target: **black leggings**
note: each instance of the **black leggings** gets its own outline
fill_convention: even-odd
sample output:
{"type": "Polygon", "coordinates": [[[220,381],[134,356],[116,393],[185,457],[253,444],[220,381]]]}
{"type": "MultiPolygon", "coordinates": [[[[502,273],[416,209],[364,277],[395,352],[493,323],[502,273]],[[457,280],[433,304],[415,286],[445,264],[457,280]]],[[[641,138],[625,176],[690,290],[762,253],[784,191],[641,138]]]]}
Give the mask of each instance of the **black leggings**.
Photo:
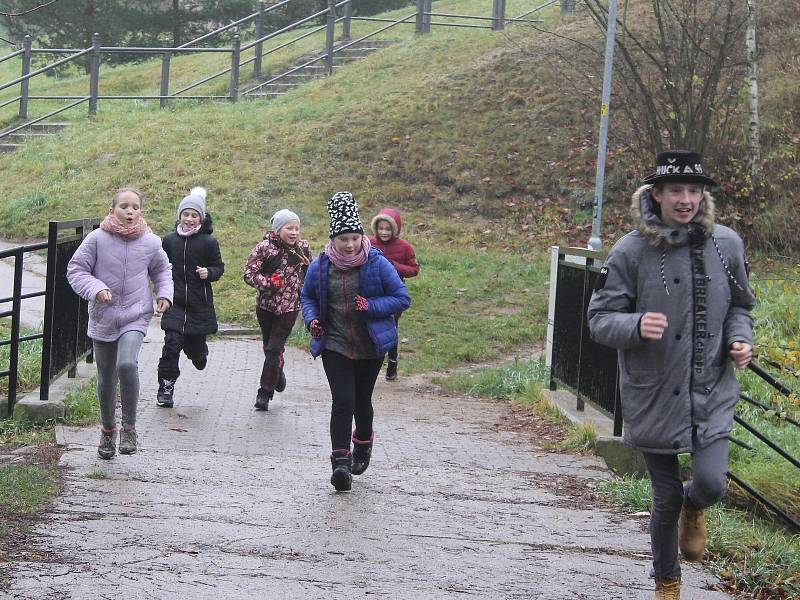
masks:
{"type": "Polygon", "coordinates": [[[180,374],[179,361],[181,350],[192,361],[200,360],[208,356],[209,351],[205,335],[185,335],[173,330],[166,330],[164,344],[161,357],[158,366],[158,378],[169,380],[177,380],[180,374]]]}
{"type": "Polygon", "coordinates": [[[373,359],[352,360],[335,351],[323,350],[322,355],[323,366],[331,389],[332,403],[330,426],[330,431],[332,450],[350,449],[352,421],[355,420],[357,437],[362,440],[370,439],[372,435],[373,418],[372,395],[375,383],[383,362],[384,357],[373,359]]]}

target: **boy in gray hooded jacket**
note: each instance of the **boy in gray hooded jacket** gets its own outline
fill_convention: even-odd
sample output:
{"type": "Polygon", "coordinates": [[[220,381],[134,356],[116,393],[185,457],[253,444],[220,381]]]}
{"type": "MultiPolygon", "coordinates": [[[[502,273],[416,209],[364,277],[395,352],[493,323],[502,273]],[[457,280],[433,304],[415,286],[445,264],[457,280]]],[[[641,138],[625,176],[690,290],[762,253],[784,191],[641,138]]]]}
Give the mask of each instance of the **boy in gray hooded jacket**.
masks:
{"type": "Polygon", "coordinates": [[[752,357],[753,336],[751,312],[755,299],[748,282],[748,270],[742,241],[732,229],[714,223],[714,200],[705,187],[716,184],[705,172],[700,155],[683,150],[658,154],[656,170],[634,194],[632,208],[640,225],[613,245],[600,275],[587,312],[592,339],[618,350],[625,443],[643,451],[654,491],[650,526],[657,599],[679,599],[680,590],[679,545],[685,560],[702,560],[707,534],[702,510],[718,501],[724,492],[728,458],[728,438],[739,391],[734,368],[745,368],[752,357]],[[693,479],[682,485],[677,454],[693,453],[693,479]]]}

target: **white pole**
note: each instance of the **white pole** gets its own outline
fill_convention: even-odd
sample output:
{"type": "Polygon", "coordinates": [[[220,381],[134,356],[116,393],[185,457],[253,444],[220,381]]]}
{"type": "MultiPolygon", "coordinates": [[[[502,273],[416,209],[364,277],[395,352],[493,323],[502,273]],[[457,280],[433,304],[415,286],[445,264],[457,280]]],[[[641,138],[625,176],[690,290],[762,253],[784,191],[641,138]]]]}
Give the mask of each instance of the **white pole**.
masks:
{"type": "Polygon", "coordinates": [[[603,85],[602,92],[600,129],[595,188],[593,203],[594,210],[593,214],[592,235],[588,243],[588,248],[597,251],[602,250],[602,242],[600,236],[603,192],[609,113],[613,67],[613,56],[615,43],[616,25],[617,0],[610,0],[608,16],[603,85]]]}

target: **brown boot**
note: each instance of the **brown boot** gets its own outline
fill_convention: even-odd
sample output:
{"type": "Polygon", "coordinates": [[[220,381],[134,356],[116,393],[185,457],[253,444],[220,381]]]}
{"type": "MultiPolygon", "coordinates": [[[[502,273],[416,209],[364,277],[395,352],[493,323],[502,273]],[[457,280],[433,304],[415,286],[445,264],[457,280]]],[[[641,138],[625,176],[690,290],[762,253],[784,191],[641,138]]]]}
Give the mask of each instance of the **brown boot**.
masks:
{"type": "Polygon", "coordinates": [[[675,578],[656,578],[656,585],[653,600],[680,600],[681,580],[679,576],[675,578]]]}
{"type": "Polygon", "coordinates": [[[678,537],[679,547],[685,560],[695,562],[701,561],[705,553],[707,538],[707,529],[703,510],[699,509],[692,509],[684,505],[679,516],[678,527],[678,537]]]}

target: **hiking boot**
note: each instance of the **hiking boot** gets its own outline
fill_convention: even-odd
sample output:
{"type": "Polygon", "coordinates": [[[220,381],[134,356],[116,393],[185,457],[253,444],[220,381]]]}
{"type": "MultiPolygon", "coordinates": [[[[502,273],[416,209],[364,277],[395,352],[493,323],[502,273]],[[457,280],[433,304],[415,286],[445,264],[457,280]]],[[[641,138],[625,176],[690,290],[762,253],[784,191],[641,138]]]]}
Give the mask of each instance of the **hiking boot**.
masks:
{"type": "Polygon", "coordinates": [[[109,431],[107,431],[101,427],[101,434],[100,443],[97,451],[99,458],[107,460],[113,458],[116,453],[116,428],[109,431]]]}
{"type": "Polygon", "coordinates": [[[275,386],[275,392],[279,393],[284,391],[286,387],[287,381],[282,369],[279,374],[278,380],[275,386]]]}
{"type": "Polygon", "coordinates": [[[173,407],[173,397],[176,380],[165,379],[159,378],[159,386],[157,394],[157,406],[169,408],[173,407]]]}
{"type": "Polygon", "coordinates": [[[374,431],[368,440],[361,440],[356,437],[355,431],[352,436],[353,447],[352,458],[352,467],[351,471],[353,475],[359,475],[364,473],[368,468],[375,436],[374,431]]]}
{"type": "Polygon", "coordinates": [[[119,441],[119,454],[131,454],[137,452],[137,434],[134,426],[126,424],[123,424],[120,434],[119,441]]]}
{"type": "Polygon", "coordinates": [[[397,371],[398,361],[396,360],[389,359],[387,363],[386,375],[385,376],[386,381],[393,381],[397,379],[397,371]]]}
{"type": "Polygon", "coordinates": [[[259,389],[257,394],[257,398],[254,406],[256,410],[261,411],[268,411],[269,405],[273,395],[263,390],[259,389]]]}
{"type": "Polygon", "coordinates": [[[350,491],[352,484],[352,456],[349,450],[334,450],[331,455],[332,472],[331,483],[335,488],[337,492],[350,491]]]}
{"type": "Polygon", "coordinates": [[[201,370],[201,371],[205,369],[207,364],[207,357],[205,356],[199,359],[193,359],[192,362],[194,366],[197,370],[201,370]]]}
{"type": "Polygon", "coordinates": [[[675,578],[656,578],[656,585],[653,600],[680,600],[681,580],[679,576],[675,578]]]}
{"type": "Polygon", "coordinates": [[[707,530],[703,509],[693,509],[688,507],[684,504],[681,511],[678,522],[678,540],[681,553],[685,560],[695,562],[701,561],[705,553],[707,538],[707,530]]]}

